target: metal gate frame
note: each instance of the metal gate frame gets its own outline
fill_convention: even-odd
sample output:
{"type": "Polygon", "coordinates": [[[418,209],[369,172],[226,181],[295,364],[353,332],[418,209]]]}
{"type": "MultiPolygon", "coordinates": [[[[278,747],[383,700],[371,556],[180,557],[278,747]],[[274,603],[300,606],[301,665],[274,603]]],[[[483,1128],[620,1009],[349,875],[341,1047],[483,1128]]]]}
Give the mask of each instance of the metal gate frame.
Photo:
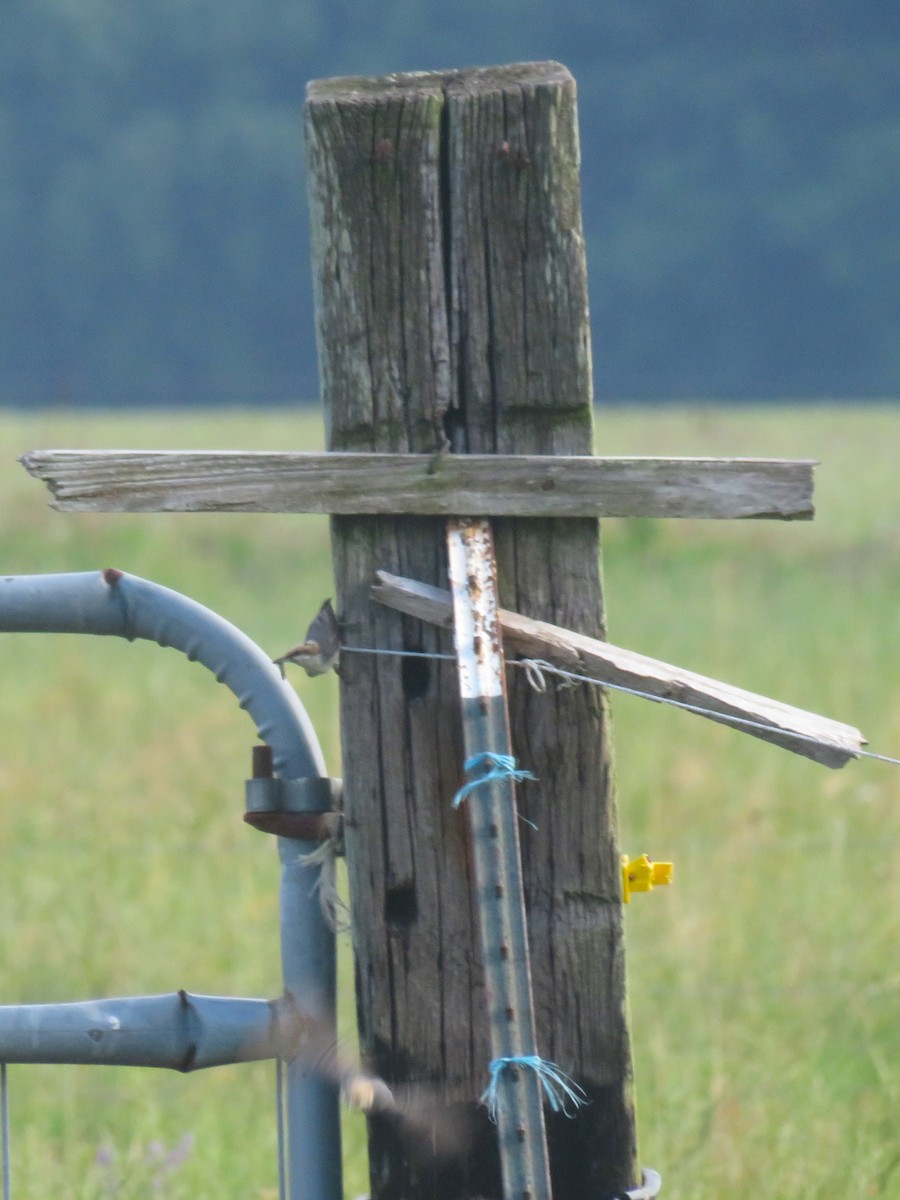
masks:
{"type": "MultiPolygon", "coordinates": [[[[325,920],[317,893],[321,866],[303,860],[317,849],[334,825],[320,815],[334,811],[339,782],[327,778],[322,751],[304,706],[268,656],[233,624],[188,597],[152,582],[110,568],[100,572],[3,577],[0,581],[0,632],[77,633],[149,640],[178,650],[206,667],[237,696],[272,755],[254,755],[255,778],[247,783],[248,821],[277,835],[280,864],[280,933],[284,994],[276,1000],[192,996],[183,991],[161,996],[99,1000],[68,1004],[0,1006],[0,1063],[92,1063],[166,1067],[188,1071],[221,1064],[275,1058],[279,1065],[279,1150],[281,1195],[289,1200],[342,1200],[342,1185],[338,1079],[317,1067],[305,1049],[335,1038],[336,968],[334,931],[325,920]]],[[[4,1195],[10,1190],[7,1120],[7,1079],[3,1068],[4,1195]]]]}

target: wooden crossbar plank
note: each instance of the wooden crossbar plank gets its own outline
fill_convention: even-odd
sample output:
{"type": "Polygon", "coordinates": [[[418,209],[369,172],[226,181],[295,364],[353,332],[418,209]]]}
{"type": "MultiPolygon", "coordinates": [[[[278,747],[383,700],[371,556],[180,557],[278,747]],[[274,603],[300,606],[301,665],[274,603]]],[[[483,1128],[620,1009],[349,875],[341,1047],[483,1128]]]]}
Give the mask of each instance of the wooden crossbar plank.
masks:
{"type": "MultiPolygon", "coordinates": [[[[738,729],[835,769],[856,757],[866,740],[856,728],[613,645],[502,609],[498,610],[506,652],[546,660],[565,669],[659,697],[707,709],[709,718],[728,724],[728,716],[755,722],[766,728],[734,725],[738,729]]],[[[452,624],[450,594],[441,589],[379,571],[371,595],[383,604],[423,620],[447,627],[452,624]]]]}
{"type": "Polygon", "coordinates": [[[814,513],[812,498],[814,462],[805,460],[501,455],[145,451],[35,450],[20,458],[27,471],[49,484],[56,508],[67,511],[243,511],[377,514],[468,515],[556,517],[640,516],[649,517],[811,519],[814,513]]]}

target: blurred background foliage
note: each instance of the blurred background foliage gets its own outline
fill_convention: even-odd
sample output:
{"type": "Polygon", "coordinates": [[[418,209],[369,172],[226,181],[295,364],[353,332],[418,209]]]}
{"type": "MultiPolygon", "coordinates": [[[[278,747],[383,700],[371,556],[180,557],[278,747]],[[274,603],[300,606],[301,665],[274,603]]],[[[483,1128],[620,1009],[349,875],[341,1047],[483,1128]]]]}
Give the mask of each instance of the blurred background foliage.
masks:
{"type": "Polygon", "coordinates": [[[900,9],[881,0],[761,0],[751,7],[728,0],[609,0],[601,6],[572,1],[393,0],[192,0],[4,0],[0,63],[0,400],[9,405],[285,403],[317,395],[300,110],[308,78],[552,58],[565,62],[579,80],[584,191],[599,396],[608,399],[879,397],[900,393],[900,206],[900,9]]]}

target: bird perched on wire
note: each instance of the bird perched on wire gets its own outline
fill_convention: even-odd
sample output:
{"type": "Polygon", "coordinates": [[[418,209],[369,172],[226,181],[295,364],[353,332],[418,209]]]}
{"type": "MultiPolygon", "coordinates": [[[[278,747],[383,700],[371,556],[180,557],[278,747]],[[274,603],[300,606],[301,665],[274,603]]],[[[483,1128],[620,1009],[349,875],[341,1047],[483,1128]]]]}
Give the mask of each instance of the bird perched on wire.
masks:
{"type": "Polygon", "coordinates": [[[333,668],[337,670],[339,665],[340,643],[340,633],[337,619],[330,599],[326,599],[310,625],[303,642],[272,660],[284,672],[284,663],[290,662],[301,666],[309,676],[323,675],[333,668]]]}

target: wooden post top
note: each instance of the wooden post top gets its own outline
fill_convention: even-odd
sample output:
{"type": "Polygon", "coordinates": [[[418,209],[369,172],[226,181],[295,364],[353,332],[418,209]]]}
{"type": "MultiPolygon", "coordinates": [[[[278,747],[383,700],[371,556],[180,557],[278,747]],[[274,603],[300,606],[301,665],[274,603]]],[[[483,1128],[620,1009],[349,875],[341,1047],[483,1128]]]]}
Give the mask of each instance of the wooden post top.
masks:
{"type": "Polygon", "coordinates": [[[553,60],[492,66],[417,72],[397,72],[374,77],[344,76],[312,81],[307,85],[307,99],[312,104],[338,99],[344,104],[357,93],[361,101],[370,104],[379,98],[391,96],[401,92],[412,92],[418,94],[439,93],[455,90],[474,94],[505,90],[511,88],[532,88],[543,85],[575,85],[574,78],[565,66],[553,60]]]}

